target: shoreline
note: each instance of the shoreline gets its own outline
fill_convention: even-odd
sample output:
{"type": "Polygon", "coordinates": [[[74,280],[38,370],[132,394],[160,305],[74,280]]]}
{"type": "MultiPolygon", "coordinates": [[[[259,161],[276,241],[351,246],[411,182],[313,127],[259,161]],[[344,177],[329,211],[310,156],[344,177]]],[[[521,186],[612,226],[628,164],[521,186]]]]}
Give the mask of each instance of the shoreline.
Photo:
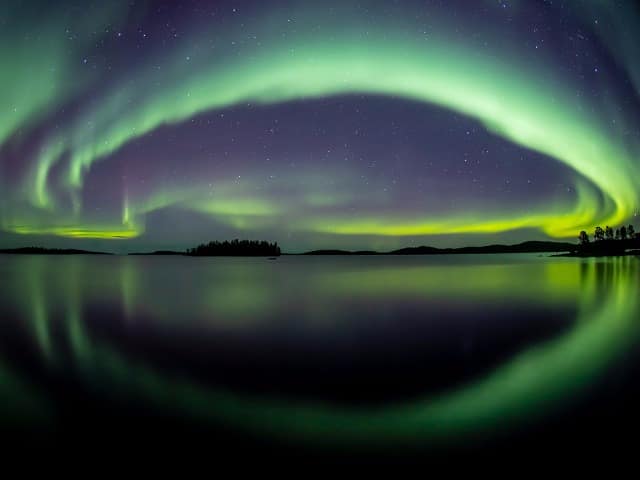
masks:
{"type": "Polygon", "coordinates": [[[40,247],[27,247],[8,249],[0,249],[0,254],[29,255],[103,255],[126,256],[164,256],[209,257],[276,258],[280,256],[423,256],[456,255],[527,254],[540,254],[540,256],[585,258],[598,257],[633,256],[640,256],[640,248],[622,250],[590,248],[582,252],[579,245],[559,242],[530,241],[512,245],[491,245],[475,247],[441,248],[426,246],[410,247],[384,252],[365,250],[352,251],[336,249],[316,250],[298,253],[265,254],[261,252],[238,254],[205,254],[195,255],[186,251],[160,250],[149,252],[114,253],[76,249],[52,249],[40,247]]]}
{"type": "Polygon", "coordinates": [[[640,256],[640,250],[631,250],[623,252],[615,253],[610,252],[596,253],[586,253],[574,252],[559,254],[551,255],[551,257],[559,257],[582,258],[589,258],[612,257],[635,256],[640,256]]]}

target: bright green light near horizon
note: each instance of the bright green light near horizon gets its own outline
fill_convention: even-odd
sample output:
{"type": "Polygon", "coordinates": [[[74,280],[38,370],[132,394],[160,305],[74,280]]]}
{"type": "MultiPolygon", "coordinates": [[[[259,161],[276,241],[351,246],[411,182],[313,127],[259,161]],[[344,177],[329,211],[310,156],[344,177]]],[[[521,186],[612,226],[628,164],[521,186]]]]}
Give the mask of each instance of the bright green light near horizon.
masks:
{"type": "Polygon", "coordinates": [[[302,221],[298,227],[322,233],[330,233],[344,235],[375,235],[402,236],[433,235],[463,233],[490,233],[525,228],[540,228],[551,236],[575,237],[574,225],[587,225],[593,220],[593,213],[599,206],[595,193],[582,182],[577,182],[576,187],[578,200],[572,212],[561,206],[549,207],[547,212],[534,212],[523,215],[501,215],[493,220],[482,220],[483,216],[479,212],[472,215],[467,214],[444,219],[427,219],[416,221],[401,220],[397,218],[388,219],[363,216],[355,220],[343,217],[315,218],[302,221]]]}
{"type": "Polygon", "coordinates": [[[40,228],[21,225],[8,225],[5,229],[14,233],[25,235],[52,235],[70,238],[99,239],[125,239],[137,237],[143,230],[139,228],[122,228],[114,227],[110,229],[100,226],[91,227],[85,226],[72,226],[44,227],[40,228]]]}

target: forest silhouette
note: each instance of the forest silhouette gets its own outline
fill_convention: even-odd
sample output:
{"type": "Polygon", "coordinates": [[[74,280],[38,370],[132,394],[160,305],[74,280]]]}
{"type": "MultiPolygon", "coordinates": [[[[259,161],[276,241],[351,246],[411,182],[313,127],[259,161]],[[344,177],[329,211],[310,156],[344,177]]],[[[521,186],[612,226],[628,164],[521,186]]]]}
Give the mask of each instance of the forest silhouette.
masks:
{"type": "Polygon", "coordinates": [[[581,231],[578,237],[579,241],[578,249],[576,253],[582,256],[605,255],[621,255],[626,254],[627,250],[640,248],[640,234],[635,231],[634,226],[630,224],[631,225],[615,228],[608,226],[603,227],[599,226],[595,227],[592,242],[589,235],[585,230],[581,231]]]}
{"type": "Polygon", "coordinates": [[[280,248],[276,242],[270,243],[266,241],[244,240],[235,239],[231,241],[212,241],[208,243],[199,245],[197,247],[188,249],[186,253],[189,256],[279,256],[281,252],[280,248]]]}

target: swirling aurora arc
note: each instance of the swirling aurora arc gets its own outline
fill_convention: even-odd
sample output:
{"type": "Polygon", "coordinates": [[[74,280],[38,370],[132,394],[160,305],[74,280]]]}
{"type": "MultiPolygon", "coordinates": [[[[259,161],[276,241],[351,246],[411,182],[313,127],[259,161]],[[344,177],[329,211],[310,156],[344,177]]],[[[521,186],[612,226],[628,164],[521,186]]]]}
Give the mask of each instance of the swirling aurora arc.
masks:
{"type": "MultiPolygon", "coordinates": [[[[167,30],[164,23],[172,8],[153,1],[140,6],[82,7],[72,2],[45,18],[36,15],[37,6],[8,6],[0,13],[4,27],[2,91],[3,119],[0,129],[0,222],[8,243],[45,242],[54,237],[110,240],[139,238],[153,245],[153,229],[146,229],[152,215],[164,210],[181,216],[188,212],[212,221],[212,237],[218,224],[236,235],[276,237],[293,249],[308,247],[304,239],[317,234],[327,245],[339,245],[349,236],[362,247],[402,243],[404,239],[446,234],[468,244],[467,234],[495,234],[526,229],[544,237],[574,237],[577,231],[599,225],[632,222],[639,206],[637,97],[634,64],[622,64],[624,44],[606,42],[614,17],[604,15],[606,8],[594,3],[593,9],[563,13],[573,24],[578,43],[553,44],[553,24],[546,26],[546,53],[531,54],[532,36],[506,24],[521,25],[534,8],[539,29],[555,12],[551,6],[480,2],[458,21],[455,4],[448,10],[409,2],[401,8],[370,2],[357,7],[295,3],[282,7],[194,2],[193,11],[210,13],[206,21],[181,13],[167,30]],[[307,147],[292,137],[274,158],[248,159],[271,141],[261,133],[244,133],[253,145],[224,153],[203,141],[198,158],[153,158],[162,145],[148,147],[159,137],[171,136],[173,143],[194,142],[182,136],[192,122],[211,122],[205,137],[228,136],[228,129],[214,127],[225,115],[239,110],[277,119],[290,105],[300,105],[300,129],[314,129],[313,104],[333,99],[348,107],[374,101],[386,105],[397,102],[444,110],[455,121],[479,125],[476,132],[497,156],[504,155],[492,145],[512,144],[529,155],[514,167],[526,172],[539,157],[560,166],[540,175],[542,182],[560,177],[570,195],[529,194],[516,185],[496,203],[473,197],[462,182],[447,193],[450,206],[438,212],[434,197],[441,194],[403,186],[386,151],[360,160],[381,165],[382,174],[362,181],[368,174],[359,163],[320,155],[322,140],[308,147],[314,159],[297,163],[292,159],[307,147]],[[469,36],[473,15],[483,15],[488,23],[469,36]],[[141,176],[135,163],[172,174],[141,176]],[[560,62],[570,56],[581,58],[568,66],[560,62]],[[503,207],[511,196],[520,207],[503,207]]],[[[429,152],[420,144],[404,165],[405,171],[420,171],[429,152]]],[[[444,170],[422,172],[432,181],[438,182],[444,170]]],[[[188,225],[185,235],[176,242],[191,242],[188,225]]],[[[352,129],[368,130],[367,120],[352,129]]],[[[629,18],[638,13],[628,4],[629,18]]],[[[384,108],[375,114],[384,119],[384,108]]]]}

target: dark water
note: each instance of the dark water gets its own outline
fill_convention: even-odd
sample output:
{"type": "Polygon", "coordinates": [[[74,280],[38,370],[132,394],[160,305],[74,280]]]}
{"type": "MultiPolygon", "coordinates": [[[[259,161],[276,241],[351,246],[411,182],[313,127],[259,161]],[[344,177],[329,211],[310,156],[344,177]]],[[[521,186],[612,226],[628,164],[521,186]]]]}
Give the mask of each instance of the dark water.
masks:
{"type": "Polygon", "coordinates": [[[638,354],[640,261],[634,257],[602,259],[566,259],[524,255],[478,255],[403,257],[282,257],[277,260],[218,258],[68,256],[0,256],[0,429],[45,443],[102,440],[115,436],[121,441],[159,441],[184,445],[201,437],[229,452],[266,451],[368,456],[456,452],[576,446],[616,448],[625,431],[638,427],[638,354]]]}

